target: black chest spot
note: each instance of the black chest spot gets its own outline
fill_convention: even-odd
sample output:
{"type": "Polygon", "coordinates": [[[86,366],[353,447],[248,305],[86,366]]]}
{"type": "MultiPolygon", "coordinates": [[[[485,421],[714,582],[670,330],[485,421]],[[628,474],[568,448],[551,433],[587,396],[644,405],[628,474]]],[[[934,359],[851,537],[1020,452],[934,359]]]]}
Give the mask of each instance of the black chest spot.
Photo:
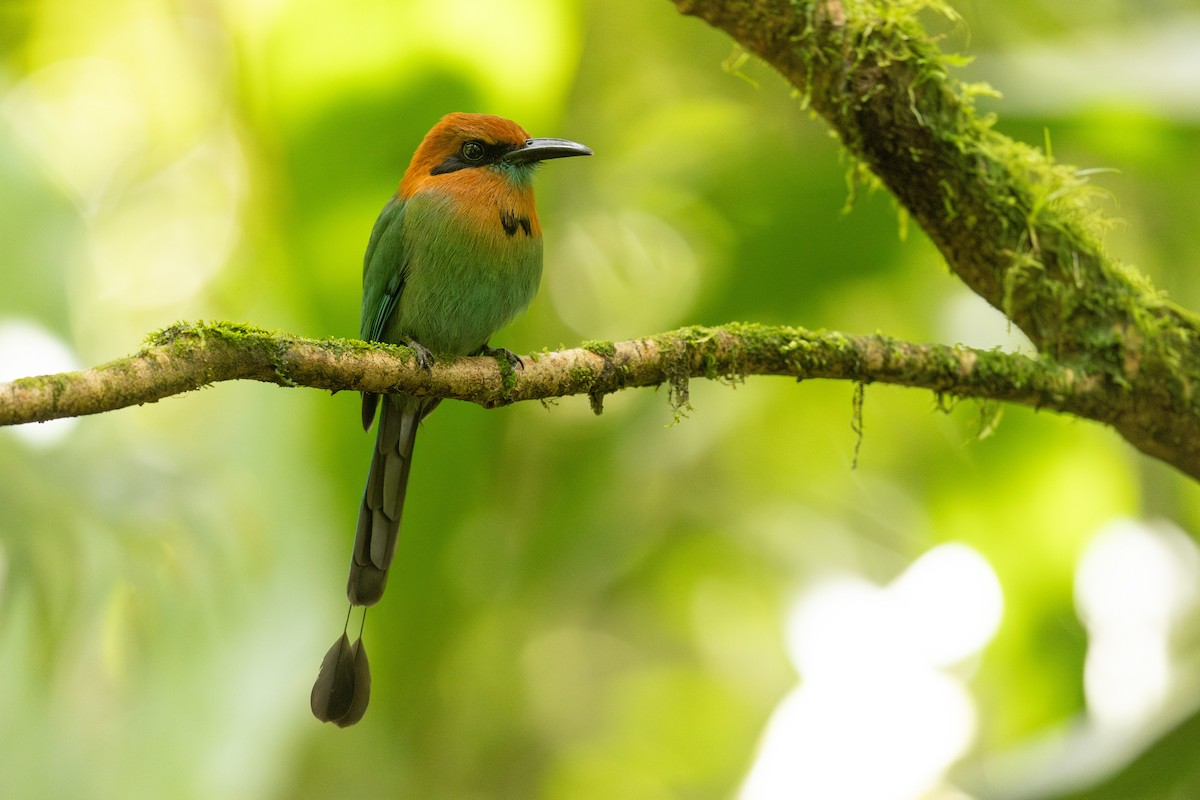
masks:
{"type": "Polygon", "coordinates": [[[499,211],[501,224],[506,234],[511,237],[515,235],[519,229],[527,236],[532,235],[530,218],[510,210],[503,209],[499,211]]]}

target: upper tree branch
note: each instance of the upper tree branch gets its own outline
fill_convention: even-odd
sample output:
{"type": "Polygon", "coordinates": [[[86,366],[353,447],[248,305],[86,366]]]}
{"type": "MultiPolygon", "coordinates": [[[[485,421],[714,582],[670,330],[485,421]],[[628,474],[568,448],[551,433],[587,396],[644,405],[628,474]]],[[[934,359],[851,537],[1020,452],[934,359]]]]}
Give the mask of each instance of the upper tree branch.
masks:
{"type": "Polygon", "coordinates": [[[961,279],[1016,323],[1045,355],[1106,377],[1116,387],[1110,421],[1133,445],[1196,476],[1200,462],[1200,420],[1194,388],[1200,380],[1200,324],[1195,316],[1163,300],[1145,278],[1107,258],[1095,232],[1103,223],[1087,204],[1083,175],[995,132],[974,110],[970,89],[949,77],[947,60],[914,18],[921,6],[953,14],[938,0],[887,2],[858,0],[672,0],[680,10],[720,28],[782,73],[837,133],[848,150],[877,176],[920,224],[961,279]]]}

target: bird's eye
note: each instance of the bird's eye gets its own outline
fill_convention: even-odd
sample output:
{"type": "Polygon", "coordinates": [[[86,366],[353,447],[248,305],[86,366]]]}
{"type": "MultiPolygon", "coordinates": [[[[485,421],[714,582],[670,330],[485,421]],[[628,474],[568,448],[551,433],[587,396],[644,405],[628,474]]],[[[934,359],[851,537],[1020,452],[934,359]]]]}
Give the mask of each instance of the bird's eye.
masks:
{"type": "Polygon", "coordinates": [[[483,160],[485,153],[485,149],[481,143],[477,141],[468,141],[463,145],[461,150],[462,156],[467,162],[477,163],[483,160]]]}

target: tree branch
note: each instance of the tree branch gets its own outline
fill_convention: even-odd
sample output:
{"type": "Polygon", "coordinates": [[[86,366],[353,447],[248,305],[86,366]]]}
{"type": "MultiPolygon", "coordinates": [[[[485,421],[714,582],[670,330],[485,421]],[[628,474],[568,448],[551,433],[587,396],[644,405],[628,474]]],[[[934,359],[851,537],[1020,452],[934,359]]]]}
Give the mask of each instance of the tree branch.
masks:
{"type": "Polygon", "coordinates": [[[706,19],[776,67],[837,132],[848,150],[889,188],[929,235],[958,276],[1016,323],[1043,353],[1038,358],[958,347],[911,344],[880,335],[859,336],[750,325],[684,329],[654,337],[531,356],[521,372],[505,371],[491,358],[463,358],[421,371],[407,349],[355,341],[301,339],[234,324],[179,324],[151,337],[143,351],[92,370],[0,383],[0,425],[100,412],[149,402],[223,380],[250,379],[290,386],[407,393],[469,400],[490,407],[524,400],[586,394],[598,411],[605,394],[629,387],[668,384],[675,404],[686,405],[688,380],[695,377],[737,379],[754,374],[890,383],[1056,410],[1110,424],[1136,447],[1200,479],[1200,401],[1193,389],[1200,381],[1200,319],[1165,301],[1141,275],[1110,260],[1098,244],[1096,212],[1086,205],[1086,177],[994,132],[974,111],[971,89],[949,78],[948,62],[913,18],[919,7],[947,10],[936,0],[877,3],[866,0],[673,0],[681,11],[706,19]]]}
{"type": "Polygon", "coordinates": [[[1042,353],[1115,387],[1108,421],[1132,444],[1195,477],[1200,475],[1200,400],[1193,389],[1200,383],[1200,318],[1162,299],[1143,275],[1111,260],[1101,249],[1098,233],[1105,221],[1088,203],[1087,176],[992,130],[990,119],[976,114],[972,96],[981,90],[949,78],[951,64],[916,21],[917,12],[926,8],[954,17],[942,0],[735,0],[672,0],[681,12],[708,21],[777,69],[839,136],[847,150],[887,186],[938,247],[954,273],[1019,326],[1042,353]]]}
{"type": "Polygon", "coordinates": [[[686,406],[690,378],[740,380],[751,375],[838,379],[919,387],[957,396],[1013,402],[1108,422],[1115,388],[1104,377],[1022,355],[938,345],[908,343],[878,334],[861,336],[735,323],[719,327],[695,327],[618,343],[590,342],[579,348],[526,356],[524,369],[512,371],[503,360],[475,356],[437,363],[428,372],[419,368],[409,348],[341,339],[306,339],[228,323],[180,323],[152,336],[139,353],[87,370],[0,383],[0,426],[91,414],[147,403],[226,380],[250,379],[291,387],[403,393],[467,400],[489,408],[529,400],[587,394],[598,412],[604,395],[626,388],[668,384],[675,406],[686,406]]]}

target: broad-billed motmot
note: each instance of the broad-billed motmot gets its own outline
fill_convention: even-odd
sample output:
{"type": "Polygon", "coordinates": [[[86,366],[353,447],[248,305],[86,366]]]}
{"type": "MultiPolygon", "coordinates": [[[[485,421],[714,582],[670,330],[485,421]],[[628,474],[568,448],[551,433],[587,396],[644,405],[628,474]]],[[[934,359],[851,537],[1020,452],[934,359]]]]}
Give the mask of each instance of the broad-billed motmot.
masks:
{"type": "MultiPolygon", "coordinates": [[[[423,367],[432,366],[432,354],[462,355],[483,354],[504,358],[519,369],[522,361],[511,352],[488,346],[490,337],[527,307],[537,290],[542,268],[542,238],[532,190],[534,168],[543,160],[592,154],[586,146],[562,139],[532,138],[515,122],[491,115],[452,113],[440,120],[420,143],[393,198],[385,205],[370,235],[364,259],[360,336],[363,340],[408,344],[423,367]]],[[[415,437],[420,421],[440,403],[436,398],[363,393],[362,419],[365,430],[380,416],[377,437],[360,509],[347,589],[350,605],[371,606],[381,598],[396,547],[415,437]]],[[[315,717],[344,727],[361,720],[369,698],[370,674],[361,635],[351,644],[345,631],[324,658],[310,700],[315,717]]]]}

